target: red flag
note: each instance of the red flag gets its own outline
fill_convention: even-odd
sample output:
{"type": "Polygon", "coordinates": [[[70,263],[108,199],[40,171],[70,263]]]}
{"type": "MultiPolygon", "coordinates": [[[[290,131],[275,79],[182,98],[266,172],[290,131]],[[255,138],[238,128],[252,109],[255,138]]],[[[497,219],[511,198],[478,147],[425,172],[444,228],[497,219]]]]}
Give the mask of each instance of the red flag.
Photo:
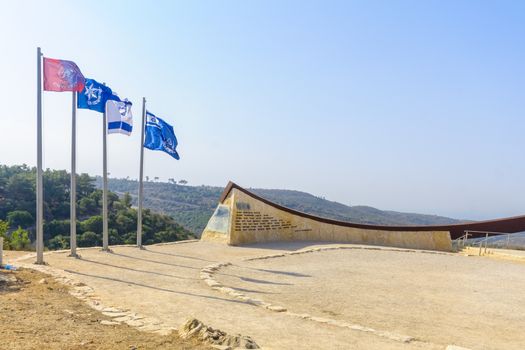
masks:
{"type": "Polygon", "coordinates": [[[44,58],[44,90],[49,91],[56,91],[60,92],[65,91],[75,91],[79,92],[83,90],[85,83],[85,79],[77,65],[71,61],[48,58],[44,58]]]}

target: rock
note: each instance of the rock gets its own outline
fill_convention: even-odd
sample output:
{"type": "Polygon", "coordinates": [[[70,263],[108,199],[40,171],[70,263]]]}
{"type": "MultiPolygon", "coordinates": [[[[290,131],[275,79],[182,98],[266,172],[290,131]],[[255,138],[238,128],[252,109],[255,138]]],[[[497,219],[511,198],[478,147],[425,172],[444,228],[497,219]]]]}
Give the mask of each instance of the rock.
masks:
{"type": "MultiPolygon", "coordinates": [[[[125,314],[121,316],[113,316],[115,317],[114,320],[120,322],[127,322],[132,320],[132,317],[129,315],[125,314]]],[[[111,315],[108,316],[112,317],[111,315]]]]}
{"type": "Polygon", "coordinates": [[[212,328],[203,324],[203,323],[196,319],[189,319],[179,330],[179,336],[184,339],[194,338],[202,342],[207,343],[218,349],[230,349],[234,348],[249,349],[259,349],[259,347],[251,337],[243,336],[239,334],[234,336],[228,334],[220,330],[212,328]]]}
{"type": "Polygon", "coordinates": [[[141,327],[145,324],[142,321],[138,320],[128,320],[130,321],[126,321],[126,322],[129,326],[136,327],[141,327]]]}
{"type": "Polygon", "coordinates": [[[103,315],[108,316],[114,318],[119,318],[126,317],[127,319],[131,319],[130,315],[128,313],[124,312],[102,312],[103,315]]]}
{"type": "Polygon", "coordinates": [[[271,305],[273,306],[268,306],[267,309],[272,311],[279,312],[283,312],[287,311],[287,309],[283,307],[279,306],[275,306],[271,305]]]}
{"type": "Polygon", "coordinates": [[[232,347],[224,345],[212,345],[211,347],[215,349],[222,350],[232,350],[232,347]]]}
{"type": "Polygon", "coordinates": [[[106,307],[108,308],[104,308],[103,311],[106,312],[121,312],[122,310],[112,307],[106,307]]]}
{"type": "Polygon", "coordinates": [[[311,321],[312,320],[316,322],[323,323],[327,323],[331,320],[325,318],[319,317],[311,317],[311,321]]]}
{"type": "Polygon", "coordinates": [[[43,278],[37,283],[42,284],[47,284],[48,283],[46,279],[44,278],[43,278]]]}
{"type": "Polygon", "coordinates": [[[0,272],[0,284],[4,283],[8,283],[17,282],[16,277],[8,273],[4,273],[0,272]]]}

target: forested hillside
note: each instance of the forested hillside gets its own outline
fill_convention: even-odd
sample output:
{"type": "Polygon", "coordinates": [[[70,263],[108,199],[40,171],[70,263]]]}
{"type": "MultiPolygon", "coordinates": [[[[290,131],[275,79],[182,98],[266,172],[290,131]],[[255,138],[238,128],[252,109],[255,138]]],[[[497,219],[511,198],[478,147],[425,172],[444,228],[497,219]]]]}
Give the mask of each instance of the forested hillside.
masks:
{"type": "MultiPolygon", "coordinates": [[[[345,221],[351,221],[359,223],[394,225],[421,225],[444,224],[459,222],[459,220],[439,216],[397,212],[393,211],[384,211],[366,206],[350,206],[320,198],[304,192],[288,190],[262,189],[249,189],[259,195],[272,201],[293,209],[320,216],[345,221]]],[[[207,186],[185,186],[171,183],[144,181],[145,207],[170,215],[178,222],[196,234],[200,234],[214,210],[223,188],[207,186]]],[[[109,179],[109,188],[113,191],[120,194],[130,192],[135,205],[138,185],[137,181],[125,179],[109,179]]],[[[97,177],[97,185],[101,186],[101,179],[97,177]]]]}
{"type": "MultiPolygon", "coordinates": [[[[0,165],[0,235],[4,236],[6,248],[23,249],[29,248],[35,237],[35,169],[25,165],[17,166],[0,165]]],[[[70,175],[66,171],[46,170],[44,174],[44,237],[46,247],[50,249],[64,249],[69,247],[70,215],[69,195],[70,191],[70,175]]],[[[78,246],[102,245],[102,224],[101,209],[102,191],[96,188],[93,178],[86,174],[77,175],[77,221],[78,246]]],[[[109,236],[110,244],[132,244],[136,242],[136,225],[137,211],[131,207],[131,196],[124,194],[120,197],[111,191],[108,196],[109,216],[109,236]]],[[[172,217],[154,212],[148,209],[144,213],[143,244],[149,244],[191,238],[191,233],[176,222],[172,217]]]]}
{"type": "MultiPolygon", "coordinates": [[[[205,186],[184,186],[171,183],[144,181],[144,207],[172,216],[179,223],[192,232],[199,235],[205,227],[217,204],[218,199],[223,189],[219,187],[205,186]]],[[[108,183],[110,190],[121,195],[125,193],[131,193],[133,204],[137,205],[138,181],[122,179],[109,179],[108,183]]],[[[101,178],[97,177],[97,186],[101,187],[102,183],[101,178]]]]}

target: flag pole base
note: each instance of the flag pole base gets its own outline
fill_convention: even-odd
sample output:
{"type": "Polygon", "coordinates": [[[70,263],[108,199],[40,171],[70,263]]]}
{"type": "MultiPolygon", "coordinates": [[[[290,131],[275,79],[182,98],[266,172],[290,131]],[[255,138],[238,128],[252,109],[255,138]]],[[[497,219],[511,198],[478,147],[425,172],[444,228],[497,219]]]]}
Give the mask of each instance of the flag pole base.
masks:
{"type": "Polygon", "coordinates": [[[109,248],[103,248],[99,251],[110,253],[113,253],[113,250],[108,247],[109,248]]]}
{"type": "Polygon", "coordinates": [[[82,257],[80,255],[75,253],[76,254],[69,254],[68,257],[79,259],[82,257]]]}

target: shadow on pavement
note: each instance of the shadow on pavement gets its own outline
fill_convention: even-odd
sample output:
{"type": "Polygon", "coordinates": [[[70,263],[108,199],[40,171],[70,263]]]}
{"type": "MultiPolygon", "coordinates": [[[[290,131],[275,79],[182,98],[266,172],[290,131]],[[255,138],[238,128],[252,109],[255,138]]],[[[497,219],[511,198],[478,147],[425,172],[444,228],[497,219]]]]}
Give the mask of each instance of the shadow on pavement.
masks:
{"type": "Polygon", "coordinates": [[[122,283],[124,284],[137,286],[155,290],[160,291],[182,295],[185,295],[195,297],[224,301],[239,304],[252,305],[241,301],[210,296],[199,294],[180,291],[164,288],[151,286],[144,284],[131,281],[124,280],[116,278],[94,275],[66,269],[65,271],[72,274],[99,279],[105,280],[122,283]]]}
{"type": "Polygon", "coordinates": [[[308,241],[304,242],[296,241],[283,241],[279,242],[272,242],[262,243],[248,244],[235,247],[240,248],[263,249],[273,250],[290,251],[294,251],[317,245],[336,245],[341,243],[335,242],[325,241],[327,242],[319,241],[308,241]]]}
{"type": "Polygon", "coordinates": [[[263,284],[282,285],[294,285],[291,283],[279,282],[275,282],[257,279],[250,278],[246,277],[239,277],[242,281],[254,283],[263,284]]]}
{"type": "Polygon", "coordinates": [[[106,266],[114,268],[143,273],[156,275],[166,277],[181,279],[183,279],[200,280],[197,278],[185,277],[173,275],[166,274],[158,272],[136,269],[131,268],[127,267],[110,264],[92,260],[84,258],[80,258],[79,261],[82,261],[95,264],[106,266]]]}
{"type": "Polygon", "coordinates": [[[305,278],[308,277],[312,277],[311,275],[299,273],[298,272],[282,271],[277,270],[261,269],[257,268],[243,267],[245,268],[258,271],[270,273],[296,277],[301,277],[305,278]]]}
{"type": "Polygon", "coordinates": [[[218,262],[218,261],[203,259],[204,258],[195,257],[184,255],[169,253],[156,251],[150,249],[152,248],[146,247],[142,250],[151,253],[169,256],[178,257],[184,258],[198,260],[213,263],[218,262]]]}
{"type": "Polygon", "coordinates": [[[182,265],[164,262],[153,260],[128,255],[120,253],[113,252],[112,254],[118,256],[124,257],[126,258],[138,260],[147,262],[152,263],[170,266],[192,269],[200,270],[200,267],[182,265]]]}

